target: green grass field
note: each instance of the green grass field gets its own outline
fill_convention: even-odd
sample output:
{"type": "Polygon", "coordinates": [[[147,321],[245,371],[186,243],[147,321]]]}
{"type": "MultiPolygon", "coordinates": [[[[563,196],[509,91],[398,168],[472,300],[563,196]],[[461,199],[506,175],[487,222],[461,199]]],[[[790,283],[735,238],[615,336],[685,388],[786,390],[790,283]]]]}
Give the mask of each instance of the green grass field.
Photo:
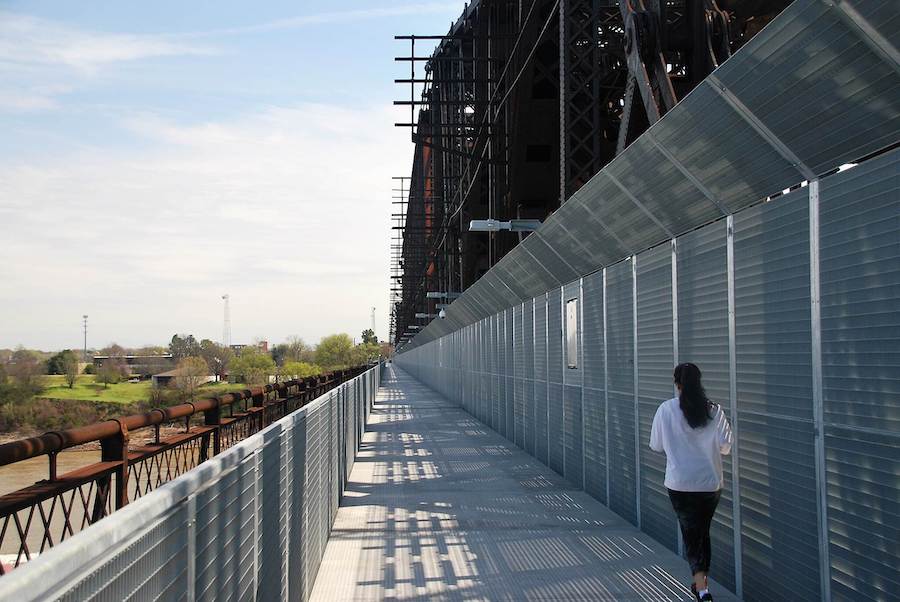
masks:
{"type": "MultiPolygon", "coordinates": [[[[136,383],[123,382],[116,384],[110,384],[106,389],[103,384],[96,381],[94,375],[79,375],[74,387],[70,389],[66,384],[64,376],[45,376],[45,389],[40,396],[53,399],[69,399],[91,401],[100,401],[120,403],[142,402],[150,399],[151,384],[149,380],[136,383]]],[[[200,387],[197,394],[198,398],[209,397],[235,390],[241,390],[245,386],[225,383],[210,383],[200,387]]]]}

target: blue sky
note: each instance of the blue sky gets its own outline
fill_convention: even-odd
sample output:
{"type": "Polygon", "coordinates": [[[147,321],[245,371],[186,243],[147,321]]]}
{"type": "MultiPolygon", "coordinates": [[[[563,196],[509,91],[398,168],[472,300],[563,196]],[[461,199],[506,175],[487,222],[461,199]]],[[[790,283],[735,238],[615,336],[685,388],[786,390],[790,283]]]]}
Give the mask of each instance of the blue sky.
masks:
{"type": "Polygon", "coordinates": [[[0,345],[55,349],[80,345],[80,315],[90,314],[89,345],[101,346],[113,341],[126,345],[163,343],[176,331],[221,339],[221,293],[232,295],[232,341],[281,340],[293,334],[312,341],[337,330],[356,335],[369,324],[371,306],[376,306],[379,336],[387,336],[391,176],[409,174],[411,155],[409,132],[392,127],[398,112],[390,103],[409,91],[393,84],[393,78],[407,75],[408,63],[395,63],[392,58],[409,50],[394,34],[444,34],[464,2],[120,2],[73,1],[0,3],[0,324],[0,345]]]}

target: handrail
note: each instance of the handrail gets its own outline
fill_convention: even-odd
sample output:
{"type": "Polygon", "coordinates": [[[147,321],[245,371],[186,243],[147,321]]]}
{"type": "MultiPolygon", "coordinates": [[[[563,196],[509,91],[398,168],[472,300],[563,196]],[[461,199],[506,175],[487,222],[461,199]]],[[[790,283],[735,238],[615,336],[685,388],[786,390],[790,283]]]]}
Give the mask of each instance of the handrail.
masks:
{"type": "Polygon", "coordinates": [[[290,392],[290,388],[294,387],[325,384],[335,376],[347,371],[333,371],[320,376],[298,379],[250,388],[209,398],[204,398],[192,403],[184,403],[139,414],[130,415],[85,426],[72,428],[61,431],[50,431],[38,436],[0,444],[0,467],[39,456],[62,451],[68,448],[117,436],[123,426],[130,432],[225,407],[231,406],[235,403],[272,393],[290,392]],[[325,383],[319,382],[324,377],[325,383]]]}
{"type": "Polygon", "coordinates": [[[316,376],[265,385],[136,414],[111,419],[85,426],[50,432],[0,445],[0,467],[42,456],[48,457],[48,478],[13,492],[0,495],[0,554],[15,557],[10,563],[0,561],[0,576],[68,537],[197,466],[365,371],[368,365],[316,376]],[[58,454],[67,448],[98,441],[100,448],[100,461],[57,475],[58,454]],[[183,422],[183,431],[160,438],[160,424],[183,422]],[[133,432],[155,427],[151,442],[133,442],[133,432]],[[192,424],[192,418],[202,415],[202,422],[192,424]]]}
{"type": "MultiPolygon", "coordinates": [[[[133,599],[170,598],[179,592],[182,597],[218,599],[249,591],[258,599],[306,599],[324,551],[333,522],[320,518],[343,492],[353,466],[380,382],[380,365],[365,370],[344,373],[346,381],[314,397],[305,394],[302,400],[280,399],[250,415],[272,414],[267,408],[293,410],[219,454],[160,485],[127,506],[98,521],[84,533],[71,532],[86,529],[79,516],[57,514],[69,507],[71,493],[56,501],[57,520],[73,528],[56,527],[52,533],[42,526],[37,535],[24,542],[16,560],[15,548],[1,562],[0,599],[22,601],[85,597],[87,591],[96,599],[121,599],[126,593],[133,599]],[[263,459],[277,456],[291,459],[275,467],[263,459]],[[275,523],[285,527],[274,534],[268,526],[275,523]],[[310,477],[320,486],[303,487],[310,477]],[[52,538],[45,547],[43,536],[52,538]],[[281,500],[273,506],[267,500],[281,500]]],[[[33,523],[52,512],[49,502],[43,508],[25,509],[7,530],[16,530],[33,513],[33,523]]],[[[115,463],[107,463],[107,476],[115,469],[115,463]]],[[[89,483],[97,483],[94,474],[86,476],[89,483]]]]}

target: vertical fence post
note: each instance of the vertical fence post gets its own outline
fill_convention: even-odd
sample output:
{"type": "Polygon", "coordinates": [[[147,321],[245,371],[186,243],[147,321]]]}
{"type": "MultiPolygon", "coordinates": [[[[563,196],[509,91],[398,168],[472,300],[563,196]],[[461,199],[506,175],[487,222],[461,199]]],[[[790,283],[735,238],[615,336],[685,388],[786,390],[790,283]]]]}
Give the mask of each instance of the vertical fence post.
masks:
{"type": "MultiPolygon", "coordinates": [[[[673,365],[679,365],[679,349],[678,296],[677,244],[677,238],[671,239],[671,291],[672,303],[673,365]]],[[[674,528],[676,534],[677,550],[679,554],[683,556],[684,552],[684,544],[681,530],[678,526],[677,521],[675,521],[674,528]]],[[[675,388],[673,383],[673,393],[675,388]]]]}
{"type": "Polygon", "coordinates": [[[734,443],[732,449],[732,477],[733,529],[736,593],[739,597],[743,597],[742,576],[742,526],[739,463],[740,453],[740,444],[737,399],[736,336],[734,246],[734,223],[733,216],[729,215],[726,220],[727,289],[728,303],[728,327],[729,385],[730,411],[732,422],[732,430],[734,443]]]}
{"type": "Polygon", "coordinates": [[[560,411],[561,415],[562,435],[562,475],[566,476],[566,459],[567,459],[565,434],[566,426],[566,373],[567,369],[566,362],[566,337],[565,294],[565,285],[561,285],[559,290],[560,294],[560,330],[558,334],[560,337],[560,346],[561,352],[560,357],[561,381],[560,385],[562,394],[560,399],[561,405],[560,411]]]}
{"type": "Polygon", "coordinates": [[[186,549],[186,574],[187,588],[185,595],[187,602],[193,602],[196,598],[196,494],[190,494],[186,500],[187,510],[186,549]]]}
{"type": "Polygon", "coordinates": [[[536,316],[537,297],[531,299],[532,309],[532,322],[531,326],[532,332],[532,364],[530,367],[532,374],[533,383],[531,399],[531,403],[533,407],[532,444],[533,456],[537,458],[537,407],[536,398],[538,387],[538,380],[535,371],[535,363],[537,360],[536,352],[537,344],[536,316]]]}
{"type": "Polygon", "coordinates": [[[292,460],[294,456],[293,447],[293,433],[298,421],[292,420],[289,426],[284,427],[281,437],[282,457],[287,458],[288,461],[281,463],[281,470],[285,471],[284,480],[280,479],[283,483],[282,497],[285,501],[284,506],[285,512],[280,518],[285,530],[284,546],[281,557],[282,569],[282,586],[281,590],[284,602],[291,600],[290,583],[290,553],[292,542],[291,518],[294,514],[293,478],[294,473],[292,460]]]}
{"type": "Polygon", "coordinates": [[[605,465],[605,502],[609,507],[611,490],[610,483],[610,462],[609,439],[609,402],[608,387],[609,379],[608,368],[609,364],[608,359],[608,323],[607,316],[608,312],[607,303],[607,268],[604,267],[602,271],[602,299],[603,313],[602,317],[603,339],[602,343],[603,347],[603,357],[604,379],[603,387],[604,399],[604,449],[605,457],[604,461],[605,465]]]}
{"type": "Polygon", "coordinates": [[[261,473],[262,475],[260,450],[256,449],[253,453],[252,463],[253,461],[253,500],[252,509],[253,513],[252,522],[253,551],[252,570],[253,595],[255,600],[259,595],[259,589],[260,555],[261,551],[259,546],[260,524],[261,473]]]}
{"type": "Polygon", "coordinates": [[[634,414],[634,442],[635,464],[635,493],[636,525],[640,529],[642,524],[641,513],[641,473],[640,450],[640,419],[638,397],[639,384],[638,357],[638,310],[637,287],[637,256],[632,254],[631,261],[632,283],[632,317],[633,327],[632,331],[633,353],[633,392],[634,414]]]}
{"type": "Polygon", "coordinates": [[[549,293],[544,293],[544,308],[545,325],[544,340],[545,356],[546,404],[545,428],[546,432],[546,463],[549,468],[550,465],[551,435],[550,422],[550,348],[549,350],[550,334],[549,328],[550,320],[550,314],[549,293]]]}
{"type": "Polygon", "coordinates": [[[580,397],[581,401],[580,408],[581,434],[581,442],[582,490],[586,490],[586,468],[587,460],[585,456],[587,446],[585,442],[586,427],[585,426],[585,380],[584,376],[585,368],[584,345],[584,313],[585,309],[584,286],[584,278],[579,278],[578,301],[578,368],[581,372],[580,377],[580,397]]]}
{"type": "Polygon", "coordinates": [[[830,558],[827,507],[827,480],[825,461],[825,449],[822,350],[821,331],[820,272],[819,180],[813,179],[808,183],[809,209],[810,281],[811,353],[815,455],[817,502],[819,535],[820,589],[822,599],[827,602],[831,600],[830,576],[830,558]]]}

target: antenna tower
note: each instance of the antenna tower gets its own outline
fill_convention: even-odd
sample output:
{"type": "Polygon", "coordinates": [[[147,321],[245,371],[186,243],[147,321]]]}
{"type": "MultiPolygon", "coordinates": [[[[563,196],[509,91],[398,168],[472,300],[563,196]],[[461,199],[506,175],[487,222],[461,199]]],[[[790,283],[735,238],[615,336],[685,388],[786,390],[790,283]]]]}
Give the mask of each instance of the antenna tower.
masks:
{"type": "Polygon", "coordinates": [[[372,306],[371,311],[371,328],[374,336],[376,329],[376,316],[375,318],[376,308],[372,306]]]}
{"type": "Polygon", "coordinates": [[[224,346],[230,347],[231,343],[231,324],[230,313],[229,294],[225,294],[221,297],[224,301],[224,313],[223,332],[222,341],[224,346]]]}
{"type": "Polygon", "coordinates": [[[83,329],[84,337],[83,356],[83,360],[86,364],[88,362],[87,345],[87,339],[88,319],[88,315],[83,315],[83,329]]]}

